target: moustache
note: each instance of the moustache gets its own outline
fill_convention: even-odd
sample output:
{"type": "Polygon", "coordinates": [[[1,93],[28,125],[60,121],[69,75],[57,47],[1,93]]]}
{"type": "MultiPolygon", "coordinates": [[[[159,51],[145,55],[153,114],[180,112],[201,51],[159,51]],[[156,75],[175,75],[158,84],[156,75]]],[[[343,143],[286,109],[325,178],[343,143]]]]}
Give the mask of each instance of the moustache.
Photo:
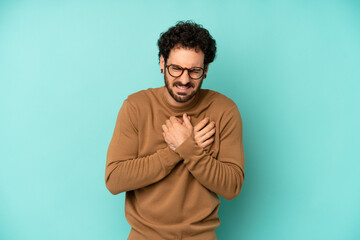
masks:
{"type": "Polygon", "coordinates": [[[180,82],[174,82],[173,86],[176,87],[176,86],[185,87],[194,87],[194,85],[189,82],[190,83],[185,84],[185,85],[180,82]]]}

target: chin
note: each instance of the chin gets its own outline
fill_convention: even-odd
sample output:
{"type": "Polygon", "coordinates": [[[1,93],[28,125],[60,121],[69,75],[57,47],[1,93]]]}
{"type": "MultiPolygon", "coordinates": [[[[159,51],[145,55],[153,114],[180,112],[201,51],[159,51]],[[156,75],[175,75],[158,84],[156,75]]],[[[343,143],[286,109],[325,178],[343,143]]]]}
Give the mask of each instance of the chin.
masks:
{"type": "Polygon", "coordinates": [[[198,90],[194,90],[188,93],[178,92],[174,86],[169,92],[172,97],[173,97],[175,101],[183,103],[187,102],[193,98],[197,91],[198,90]]]}
{"type": "Polygon", "coordinates": [[[188,92],[181,92],[176,89],[178,88],[174,86],[173,83],[170,83],[167,78],[168,77],[164,76],[165,84],[165,86],[168,92],[175,101],[179,103],[185,103],[191,100],[196,94],[196,93],[200,91],[202,83],[202,79],[198,85],[195,85],[191,86],[188,92]]]}
{"type": "Polygon", "coordinates": [[[193,96],[189,95],[187,96],[176,94],[170,94],[176,102],[183,103],[184,103],[190,100],[190,98],[191,100],[193,96]]]}

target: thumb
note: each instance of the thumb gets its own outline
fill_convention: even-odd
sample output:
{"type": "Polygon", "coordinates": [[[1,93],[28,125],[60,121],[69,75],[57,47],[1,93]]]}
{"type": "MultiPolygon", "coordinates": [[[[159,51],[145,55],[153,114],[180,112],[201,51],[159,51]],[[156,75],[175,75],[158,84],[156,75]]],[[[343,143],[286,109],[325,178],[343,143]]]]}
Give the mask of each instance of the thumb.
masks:
{"type": "Polygon", "coordinates": [[[192,128],[192,125],[189,119],[189,118],[185,112],[183,115],[183,117],[184,123],[186,127],[191,128],[192,128]]]}

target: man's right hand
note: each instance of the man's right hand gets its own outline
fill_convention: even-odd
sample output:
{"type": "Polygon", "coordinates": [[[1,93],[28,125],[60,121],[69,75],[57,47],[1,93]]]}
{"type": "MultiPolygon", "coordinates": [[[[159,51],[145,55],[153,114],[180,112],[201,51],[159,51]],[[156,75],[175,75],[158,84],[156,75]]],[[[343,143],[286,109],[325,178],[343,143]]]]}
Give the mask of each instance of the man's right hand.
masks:
{"type": "Polygon", "coordinates": [[[194,132],[194,139],[197,144],[201,147],[204,148],[210,145],[214,140],[214,134],[216,129],[215,126],[215,122],[211,121],[210,123],[210,119],[207,117],[201,121],[195,126],[193,130],[194,132]]]}

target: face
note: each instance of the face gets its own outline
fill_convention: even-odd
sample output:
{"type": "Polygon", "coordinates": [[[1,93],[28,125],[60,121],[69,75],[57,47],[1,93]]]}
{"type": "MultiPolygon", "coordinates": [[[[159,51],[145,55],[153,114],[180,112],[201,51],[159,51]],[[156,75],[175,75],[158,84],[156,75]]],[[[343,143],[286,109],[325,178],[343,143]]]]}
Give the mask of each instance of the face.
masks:
{"type": "MultiPolygon", "coordinates": [[[[163,69],[166,89],[168,91],[164,94],[169,102],[174,105],[180,105],[188,102],[192,100],[196,93],[200,90],[204,76],[200,79],[196,80],[190,78],[186,69],[180,77],[172,77],[164,66],[164,60],[161,56],[160,61],[160,67],[163,69]]],[[[204,54],[201,50],[195,51],[195,49],[175,48],[170,51],[169,56],[167,60],[166,65],[174,64],[180,66],[184,68],[189,68],[200,67],[205,68],[204,63],[204,54]]],[[[207,73],[207,67],[206,69],[204,75],[207,73]]]]}

